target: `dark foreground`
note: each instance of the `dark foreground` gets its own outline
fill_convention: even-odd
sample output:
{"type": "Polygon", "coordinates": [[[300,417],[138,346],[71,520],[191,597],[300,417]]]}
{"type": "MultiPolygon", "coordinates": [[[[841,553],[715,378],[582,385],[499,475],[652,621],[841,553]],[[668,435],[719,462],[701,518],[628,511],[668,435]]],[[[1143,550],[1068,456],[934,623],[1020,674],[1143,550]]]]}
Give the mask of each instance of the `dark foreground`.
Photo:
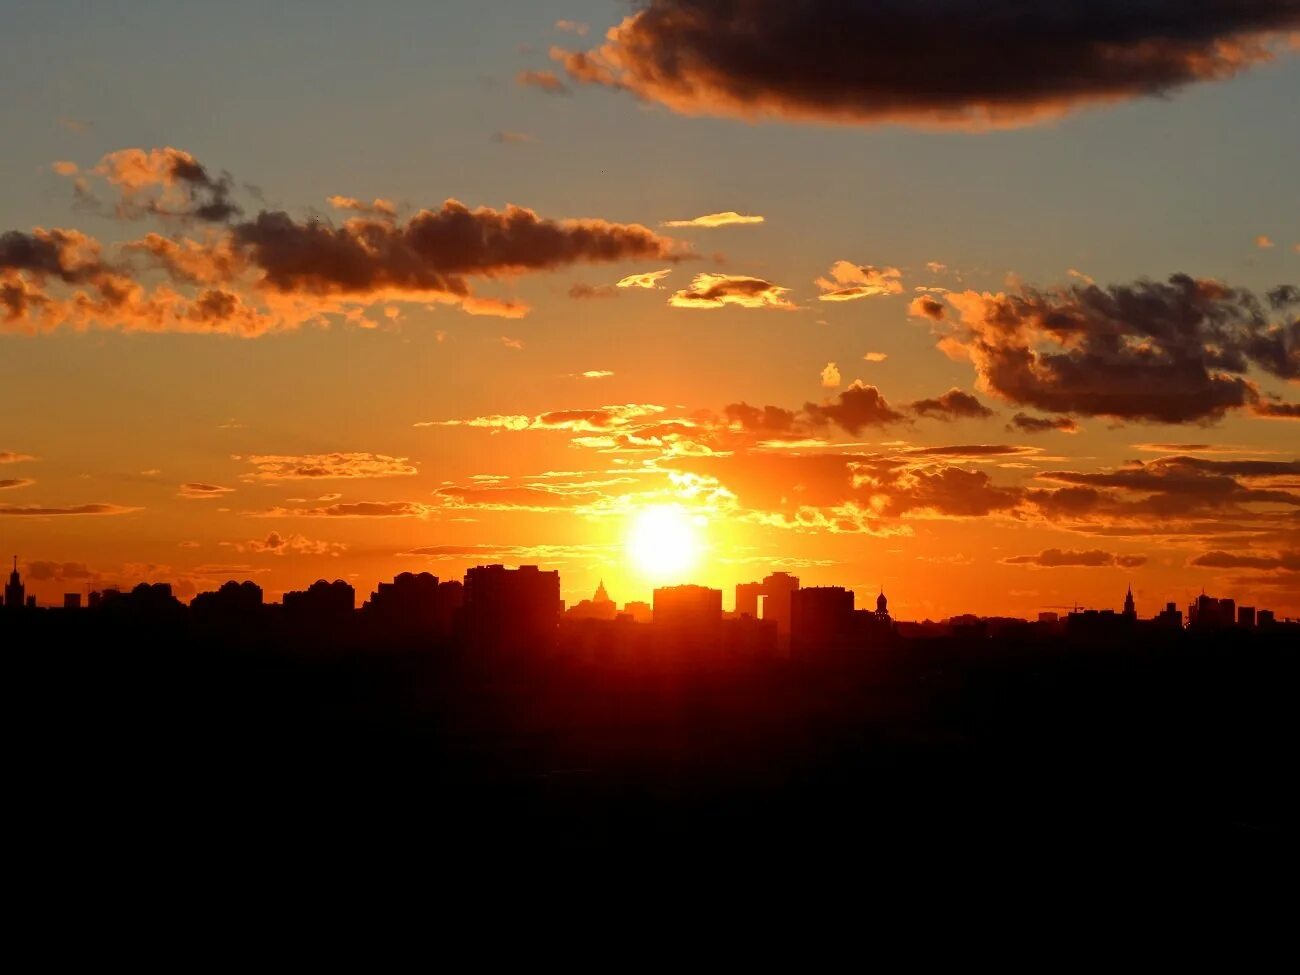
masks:
{"type": "Polygon", "coordinates": [[[185,646],[143,630],[116,645],[8,648],[4,684],[14,758],[9,777],[26,849],[55,869],[116,861],[178,863],[262,855],[378,858],[471,865],[540,857],[624,864],[687,857],[699,862],[867,864],[903,860],[931,863],[970,856],[1044,863],[1139,856],[1267,864],[1295,848],[1300,820],[1293,790],[1300,733],[1300,651],[1289,638],[1223,636],[1126,646],[927,641],[832,660],[584,663],[519,655],[489,659],[453,650],[236,649],[193,636],[185,646]]]}

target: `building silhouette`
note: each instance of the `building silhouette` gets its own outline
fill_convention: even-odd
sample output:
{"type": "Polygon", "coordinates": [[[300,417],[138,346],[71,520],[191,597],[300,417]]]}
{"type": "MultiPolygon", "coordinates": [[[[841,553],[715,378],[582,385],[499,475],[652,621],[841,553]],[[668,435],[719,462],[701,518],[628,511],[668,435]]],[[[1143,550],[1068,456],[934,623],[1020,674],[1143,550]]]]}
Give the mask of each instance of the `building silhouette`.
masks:
{"type": "Polygon", "coordinates": [[[807,587],[792,591],[790,599],[790,650],[793,655],[801,655],[821,651],[838,651],[848,649],[854,641],[855,629],[854,592],[842,587],[807,587]]]}
{"type": "Polygon", "coordinates": [[[549,650],[555,646],[559,622],[563,611],[558,570],[543,571],[536,565],[526,565],[513,569],[496,564],[471,568],[465,575],[463,608],[461,621],[467,641],[477,649],[502,651],[549,650]]]}
{"type": "Polygon", "coordinates": [[[282,604],[286,613],[320,618],[337,617],[351,614],[355,608],[355,588],[343,580],[328,581],[321,579],[313,583],[304,591],[289,591],[284,594],[282,604]]]}
{"type": "Polygon", "coordinates": [[[1136,621],[1137,615],[1134,599],[1130,584],[1125,597],[1122,615],[1129,621],[1136,621]]]}
{"type": "Polygon", "coordinates": [[[608,596],[602,579],[595,593],[591,599],[585,599],[566,610],[565,617],[569,619],[580,619],[613,620],[618,614],[617,604],[608,596]]]}
{"type": "Polygon", "coordinates": [[[775,622],[778,642],[782,649],[788,649],[791,630],[791,595],[800,588],[800,579],[785,572],[775,572],[764,578],[762,582],[742,583],[735,587],[735,611],[738,616],[748,616],[755,619],[761,619],[775,622]],[[761,615],[759,608],[761,598],[762,604],[761,615]]]}
{"type": "Polygon", "coordinates": [[[13,567],[4,591],[4,607],[14,609],[26,608],[25,589],[21,579],[17,564],[16,554],[13,558],[13,567]]]}

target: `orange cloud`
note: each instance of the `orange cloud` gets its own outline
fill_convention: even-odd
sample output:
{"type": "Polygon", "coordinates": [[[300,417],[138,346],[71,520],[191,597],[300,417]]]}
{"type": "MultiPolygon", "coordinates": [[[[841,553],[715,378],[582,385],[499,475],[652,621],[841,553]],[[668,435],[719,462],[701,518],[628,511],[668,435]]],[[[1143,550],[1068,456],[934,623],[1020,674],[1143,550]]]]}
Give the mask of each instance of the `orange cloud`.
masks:
{"type": "Polygon", "coordinates": [[[786,299],[785,295],[789,290],[760,278],[704,272],[696,275],[690,288],[675,292],[669,300],[671,306],[681,308],[710,309],[733,305],[745,308],[769,308],[792,309],[796,307],[786,299]]]}
{"type": "Polygon", "coordinates": [[[617,281],[616,288],[630,288],[657,289],[661,280],[672,272],[670,268],[657,271],[643,272],[627,276],[617,281]]]}
{"type": "Polygon", "coordinates": [[[710,229],[724,226],[735,225],[759,224],[765,222],[765,217],[757,215],[743,215],[733,211],[716,212],[689,219],[672,220],[664,222],[661,226],[673,228],[685,228],[689,227],[710,229]]]}
{"type": "Polygon", "coordinates": [[[302,455],[254,455],[244,458],[255,470],[247,475],[243,479],[272,481],[291,480],[361,479],[416,475],[419,471],[404,458],[366,452],[335,452],[337,453],[302,455]]]}
{"type": "Polygon", "coordinates": [[[831,266],[828,277],[817,278],[815,282],[824,293],[818,297],[823,301],[849,301],[873,296],[898,294],[902,292],[901,273],[898,268],[878,268],[871,266],[859,266],[841,259],[831,266]]]}
{"type": "Polygon", "coordinates": [[[943,321],[946,317],[946,309],[943,303],[927,295],[923,295],[912,300],[909,305],[908,310],[909,317],[925,317],[935,321],[943,321]]]}
{"type": "Polygon", "coordinates": [[[329,196],[327,201],[333,208],[343,210],[352,211],[364,214],[392,217],[396,217],[396,207],[391,201],[378,197],[368,204],[355,198],[338,195],[329,196]]]}
{"type": "Polygon", "coordinates": [[[358,322],[369,305],[408,302],[455,304],[468,314],[518,318],[530,310],[522,301],[472,294],[467,278],[497,278],[579,264],[651,259],[676,261],[692,255],[689,248],[639,225],[598,220],[549,220],[521,207],[472,209],[450,199],[438,210],[421,210],[399,223],[388,200],[364,204],[350,198],[333,197],[334,204],[359,213],[338,226],[314,217],[299,221],[280,211],[261,211],[251,220],[233,222],[240,209],[229,200],[230,178],[214,179],[191,154],[170,148],[149,150],[131,149],[109,154],[94,170],[121,190],[128,216],[187,217],[213,225],[199,238],[152,233],[121,246],[119,259],[111,259],[98,241],[73,229],[11,231],[0,235],[0,323],[6,330],[37,333],[62,327],[257,335],[338,316],[358,322]],[[145,285],[150,270],[164,270],[168,283],[145,285]]]}
{"type": "Polygon", "coordinates": [[[140,511],[142,508],[106,503],[93,503],[66,506],[18,505],[0,505],[0,516],[26,516],[41,517],[74,515],[121,515],[140,511]]]}
{"type": "Polygon", "coordinates": [[[571,95],[571,90],[554,72],[547,70],[526,70],[520,72],[516,79],[518,84],[525,87],[531,87],[552,95],[571,95]]]}
{"type": "Polygon", "coordinates": [[[180,485],[178,495],[180,497],[193,500],[204,500],[218,498],[235,490],[234,488],[199,482],[187,482],[180,485]]]}

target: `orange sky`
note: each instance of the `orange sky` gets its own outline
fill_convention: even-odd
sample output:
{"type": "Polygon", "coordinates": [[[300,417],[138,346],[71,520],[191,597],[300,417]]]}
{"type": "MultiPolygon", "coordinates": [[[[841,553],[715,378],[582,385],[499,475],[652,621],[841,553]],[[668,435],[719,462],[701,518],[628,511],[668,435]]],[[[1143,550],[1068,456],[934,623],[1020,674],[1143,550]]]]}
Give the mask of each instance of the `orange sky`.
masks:
{"type": "MultiPolygon", "coordinates": [[[[194,64],[194,109],[168,97],[167,66],[120,51],[85,61],[58,86],[25,82],[0,121],[14,137],[0,176],[0,536],[42,603],[107,585],[170,580],[183,599],[232,578],[256,580],[273,597],[320,577],[349,579],[363,599],[378,581],[410,569],[455,579],[475,563],[536,563],[561,570],[565,599],[587,598],[602,578],[614,600],[648,599],[653,585],[690,581],[724,588],[785,569],[809,584],[852,586],[864,606],[882,584],[902,620],[971,612],[1028,616],[1069,604],[1117,608],[1131,583],[1143,616],[1201,590],[1300,615],[1300,288],[1300,210],[1288,167],[1300,126],[1263,125],[1266,115],[1296,118],[1297,59],[1256,57],[1286,20],[1183,38],[1146,79],[1115,76],[1081,45],[1070,80],[1006,74],[1006,91],[883,92],[883,81],[826,70],[815,87],[744,75],[746,36],[719,35],[698,51],[665,13],[680,5],[707,19],[716,5],[663,2],[601,37],[619,19],[597,3],[526,11],[526,23],[483,25],[455,4],[411,103],[417,53],[395,48],[390,62],[343,62],[356,100],[324,90],[291,22],[266,23],[266,44],[287,46],[277,77],[297,78],[283,119],[241,86],[272,78],[265,62],[194,64]],[[657,572],[636,527],[649,510],[689,553],[657,572]],[[683,72],[670,83],[652,67],[675,44],[683,72]]],[[[33,14],[14,33],[27,52],[78,26],[33,14]]],[[[368,28],[398,38],[415,9],[397,3],[368,28]]],[[[203,25],[168,20],[148,28],[173,41],[203,25]]],[[[805,55],[791,42],[787,71],[805,55]]]]}

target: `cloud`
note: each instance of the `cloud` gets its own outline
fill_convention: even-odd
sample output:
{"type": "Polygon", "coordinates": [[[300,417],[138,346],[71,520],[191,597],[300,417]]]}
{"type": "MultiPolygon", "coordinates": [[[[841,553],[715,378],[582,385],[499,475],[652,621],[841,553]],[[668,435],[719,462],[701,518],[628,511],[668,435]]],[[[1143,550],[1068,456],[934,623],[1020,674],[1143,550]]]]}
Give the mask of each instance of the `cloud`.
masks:
{"type": "Polygon", "coordinates": [[[586,35],[590,28],[588,24],[583,22],[565,19],[559,19],[554,24],[554,29],[558,31],[572,33],[582,36],[586,35]]]}
{"type": "Polygon", "coordinates": [[[1256,416],[1268,419],[1300,420],[1300,403],[1291,403],[1271,401],[1261,401],[1253,404],[1252,411],[1256,416]]]}
{"type": "Polygon", "coordinates": [[[914,299],[909,303],[908,310],[909,317],[919,318],[925,317],[937,322],[945,320],[947,316],[947,310],[943,303],[929,295],[923,295],[914,299]]]}
{"type": "MultiPolygon", "coordinates": [[[[218,223],[227,221],[241,213],[241,208],[231,200],[233,181],[229,175],[214,176],[191,153],[169,146],[147,150],[128,148],[106,154],[87,174],[103,178],[120,196],[112,212],[120,218],[131,219],[152,215],[218,223]]],[[[86,199],[88,192],[84,179],[75,166],[64,163],[56,172],[76,179],[79,195],[86,199]]]]}
{"type": "Polygon", "coordinates": [[[339,225],[315,216],[300,220],[280,211],[263,210],[245,221],[227,197],[229,178],[214,179],[189,153],[169,148],[111,153],[99,167],[122,193],[125,216],[191,217],[204,223],[196,236],[152,232],[120,244],[115,255],[93,238],[74,229],[38,229],[0,234],[0,328],[36,334],[61,327],[254,335],[320,321],[333,314],[357,321],[368,306],[406,302],[454,304],[469,314],[517,318],[530,310],[522,301],[474,295],[469,278],[495,279],[586,264],[649,259],[676,261],[693,255],[688,247],[641,226],[594,219],[550,220],[522,207],[471,209],[453,199],[399,221],[392,203],[333,196],[332,203],[355,214],[339,225]]]}
{"type": "Polygon", "coordinates": [[[525,344],[521,339],[513,338],[502,335],[499,340],[504,347],[518,351],[525,349],[525,344]]]}
{"type": "Polygon", "coordinates": [[[277,531],[272,531],[263,539],[254,539],[242,542],[224,542],[220,544],[233,548],[238,553],[248,552],[280,556],[288,554],[337,557],[347,550],[348,546],[343,543],[314,540],[300,534],[283,534],[277,531]]]}
{"type": "Polygon", "coordinates": [[[1265,555],[1231,553],[1217,550],[1204,553],[1191,561],[1191,565],[1200,567],[1223,568],[1279,569],[1289,572],[1300,572],[1300,551],[1288,551],[1265,555]]]}
{"type": "Polygon", "coordinates": [[[59,562],[39,560],[33,560],[25,564],[26,573],[29,580],[41,582],[52,581],[83,582],[98,578],[98,574],[90,569],[84,562],[59,562]]]}
{"type": "Polygon", "coordinates": [[[994,411],[984,406],[976,397],[954,387],[937,397],[921,399],[910,404],[910,409],[920,416],[950,421],[956,419],[973,418],[980,419],[994,416],[994,411]]]}
{"type": "Polygon", "coordinates": [[[568,297],[577,300],[600,298],[616,298],[620,295],[619,287],[614,285],[592,285],[584,283],[576,283],[568,289],[568,297]]]}
{"type": "Polygon", "coordinates": [[[311,518],[391,518],[412,517],[425,518],[436,511],[436,506],[410,501],[360,501],[319,506],[291,508],[277,507],[261,512],[250,513],[255,517],[276,518],[296,517],[311,518]]]}
{"type": "Polygon", "coordinates": [[[1258,249],[1270,249],[1275,246],[1274,242],[1267,235],[1260,235],[1255,238],[1255,244],[1258,249]]]}
{"type": "Polygon", "coordinates": [[[875,363],[885,362],[888,358],[887,353],[877,352],[868,352],[862,357],[864,361],[875,363]]]}
{"type": "Polygon", "coordinates": [[[834,389],[839,387],[841,383],[841,376],[836,362],[828,362],[826,366],[821,372],[820,376],[821,384],[825,388],[830,389],[834,389]]]}
{"type": "Polygon", "coordinates": [[[0,464],[5,464],[37,461],[39,458],[29,454],[10,451],[0,451],[0,464]]]}
{"type": "Polygon", "coordinates": [[[689,219],[680,219],[663,222],[660,226],[674,228],[704,228],[708,229],[733,225],[759,224],[765,222],[765,217],[758,215],[743,215],[733,211],[716,212],[689,219]]]}
{"type": "Polygon", "coordinates": [[[34,480],[26,478],[8,478],[6,479],[0,479],[0,490],[7,489],[16,489],[30,486],[36,483],[34,480]]]}
{"type": "Polygon", "coordinates": [[[784,297],[789,289],[781,287],[761,278],[706,272],[696,274],[690,288],[675,292],[669,300],[670,306],[680,308],[713,309],[731,305],[747,308],[770,308],[791,309],[795,307],[784,297]]]}
{"type": "Polygon", "coordinates": [[[1292,0],[1251,3],[1209,0],[1190,6],[1183,0],[1142,0],[1124,4],[1083,0],[1022,4],[968,0],[888,0],[868,4],[818,0],[648,0],[607,33],[604,43],[588,52],[551,51],[574,81],[619,89],[682,114],[864,125],[888,122],[975,129],[1026,124],[1060,116],[1084,106],[1163,96],[1192,82],[1223,80],[1274,57],[1300,23],[1300,6],[1292,0]]]}
{"type": "Polygon", "coordinates": [[[530,134],[507,131],[495,131],[491,137],[491,141],[500,144],[526,144],[536,142],[536,138],[530,134]]]}
{"type": "MultiPolygon", "coordinates": [[[[1167,423],[1208,422],[1259,400],[1258,388],[1244,375],[1252,365],[1283,379],[1300,378],[1300,320],[1271,322],[1263,302],[1246,290],[1178,274],[1163,283],[1146,281],[1106,287],[1076,284],[1045,291],[1022,286],[1015,293],[952,293],[945,299],[960,312],[960,322],[939,344],[948,354],[969,359],[976,369],[980,387],[1014,404],[1052,412],[1167,423]]],[[[1300,301],[1300,292],[1291,286],[1268,292],[1268,307],[1277,313],[1300,301]]]]}
{"type": "Polygon", "coordinates": [[[199,482],[186,482],[179,486],[178,496],[183,498],[200,500],[218,498],[235,490],[234,488],[199,482]]]}
{"type": "Polygon", "coordinates": [[[252,455],[242,459],[254,467],[252,472],[244,476],[243,480],[264,480],[268,481],[334,479],[357,479],[415,475],[419,471],[405,458],[367,452],[337,452],[324,454],[294,455],[252,455]]]}
{"type": "Polygon", "coordinates": [[[1068,433],[1077,433],[1080,428],[1076,421],[1067,416],[1037,417],[1018,411],[1006,428],[1010,431],[1016,431],[1028,433],[1037,433],[1053,431],[1058,431],[1068,433]]]}
{"type": "Polygon", "coordinates": [[[1016,456],[1039,453],[1040,448],[1021,445],[993,444],[974,444],[968,445],[938,446],[909,448],[902,452],[907,456],[926,457],[942,457],[973,458],[1016,456]]]}
{"type": "Polygon", "coordinates": [[[656,289],[660,287],[659,282],[665,277],[671,273],[671,269],[663,269],[663,270],[633,274],[620,279],[615,286],[619,288],[631,288],[656,289]]]}
{"type": "Polygon", "coordinates": [[[572,90],[552,71],[545,70],[527,70],[519,72],[516,78],[517,83],[522,86],[535,88],[547,94],[559,96],[567,96],[572,94],[572,90]]]}
{"type": "Polygon", "coordinates": [[[574,432],[604,432],[624,427],[643,418],[663,413],[665,407],[649,404],[621,404],[588,409],[550,411],[533,416],[519,415],[490,415],[461,420],[424,421],[416,423],[415,427],[463,426],[510,431],[539,430],[558,430],[574,432]]]}
{"type": "Polygon", "coordinates": [[[580,378],[591,379],[596,379],[612,377],[615,373],[609,370],[589,370],[580,374],[580,378]]]}
{"type": "Polygon", "coordinates": [[[1003,560],[1004,564],[1017,565],[1026,565],[1037,568],[1076,567],[1117,567],[1134,568],[1145,564],[1149,559],[1144,556],[1117,555],[1101,550],[1078,551],[1049,548],[1035,555],[1023,555],[1010,557],[1003,560]]]}
{"type": "Polygon", "coordinates": [[[550,562],[609,557],[610,547],[597,545],[572,545],[550,544],[531,545],[481,544],[459,545],[445,544],[416,548],[399,554],[404,556],[423,557],[443,561],[479,561],[491,563],[550,562]]]}
{"type": "Polygon", "coordinates": [[[80,505],[62,506],[20,505],[0,505],[0,516],[33,516],[38,517],[71,515],[119,515],[137,512],[142,508],[106,503],[93,503],[80,505]]]}
{"type": "Polygon", "coordinates": [[[897,422],[905,418],[903,414],[891,408],[877,387],[855,381],[834,400],[821,404],[805,403],[804,412],[813,424],[833,424],[855,436],[865,427],[886,425],[897,422]]]}
{"type": "Polygon", "coordinates": [[[327,201],[333,208],[360,213],[372,216],[391,217],[396,217],[396,206],[390,201],[379,197],[368,203],[354,198],[338,195],[329,196],[327,201]]]}
{"type": "Polygon", "coordinates": [[[896,267],[878,268],[871,266],[859,266],[847,261],[838,260],[829,269],[829,277],[818,278],[815,282],[823,292],[818,298],[823,301],[849,301],[873,296],[898,294],[902,292],[901,272],[896,267]]]}

